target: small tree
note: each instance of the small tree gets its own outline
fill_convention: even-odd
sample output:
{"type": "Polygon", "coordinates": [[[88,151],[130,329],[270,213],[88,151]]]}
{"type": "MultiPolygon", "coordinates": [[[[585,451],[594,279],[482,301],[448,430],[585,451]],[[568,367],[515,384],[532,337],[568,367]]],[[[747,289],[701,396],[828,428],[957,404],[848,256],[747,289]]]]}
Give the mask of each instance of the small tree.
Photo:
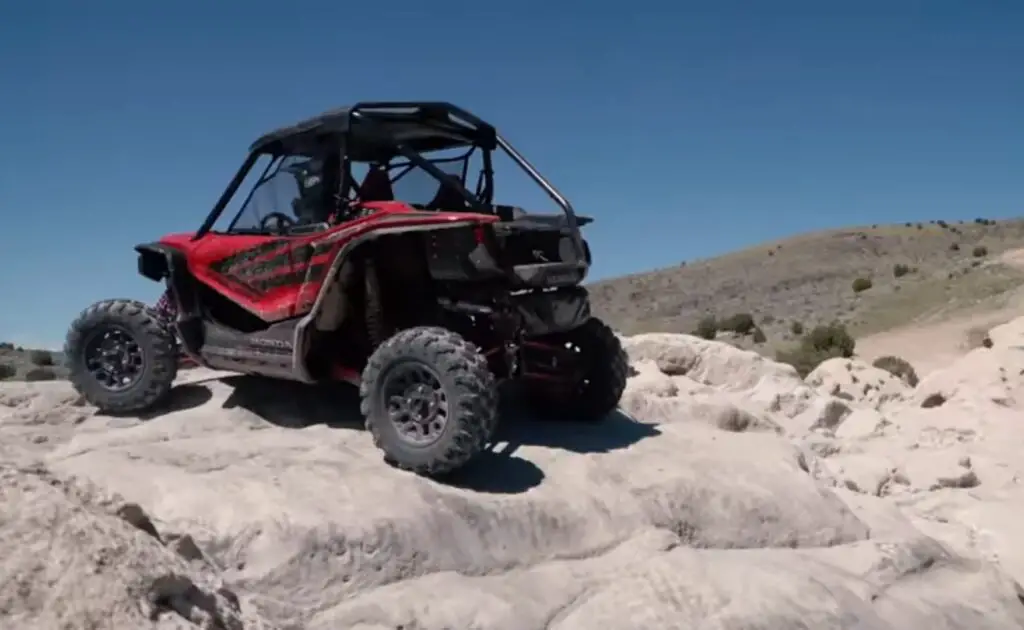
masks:
{"type": "Polygon", "coordinates": [[[32,350],[29,357],[32,364],[39,366],[52,366],[54,363],[52,355],[50,352],[43,350],[32,350]]]}
{"type": "Polygon", "coordinates": [[[848,358],[853,356],[855,347],[855,341],[844,325],[837,321],[827,325],[820,325],[811,330],[802,340],[802,345],[811,349],[825,351],[836,350],[841,357],[848,358]]]}
{"type": "Polygon", "coordinates": [[[855,279],[852,283],[852,288],[855,293],[859,293],[865,291],[869,289],[873,286],[871,279],[862,277],[855,279]]]}
{"type": "Polygon", "coordinates": [[[777,361],[792,365],[801,377],[805,377],[825,360],[838,357],[848,358],[852,356],[855,348],[855,341],[842,324],[836,322],[831,324],[816,327],[801,339],[799,347],[792,350],[779,352],[776,357],[777,361]]]}
{"type": "Polygon", "coordinates": [[[731,331],[743,335],[749,334],[755,327],[755,322],[753,316],[748,313],[737,313],[723,320],[718,323],[718,329],[731,331]]]}
{"type": "Polygon", "coordinates": [[[693,335],[710,340],[714,340],[718,331],[718,324],[713,316],[706,316],[699,321],[693,335]]]}

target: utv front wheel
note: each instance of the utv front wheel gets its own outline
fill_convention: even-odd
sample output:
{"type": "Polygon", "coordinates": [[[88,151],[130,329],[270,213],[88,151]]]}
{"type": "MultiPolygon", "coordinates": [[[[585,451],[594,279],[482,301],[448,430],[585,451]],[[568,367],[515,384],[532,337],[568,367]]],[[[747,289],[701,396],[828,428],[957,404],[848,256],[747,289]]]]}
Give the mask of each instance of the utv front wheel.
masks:
{"type": "Polygon", "coordinates": [[[395,466],[427,476],[443,475],[461,467],[485,448],[497,425],[497,391],[495,379],[477,348],[454,332],[434,327],[418,327],[400,331],[379,346],[370,358],[362,376],[360,391],[361,409],[376,446],[384,452],[386,460],[395,466]]]}
{"type": "Polygon", "coordinates": [[[109,300],[97,303],[84,310],[72,324],[67,335],[64,350],[72,386],[89,402],[103,412],[126,413],[141,411],[159,402],[170,390],[177,373],[174,333],[143,303],[130,300],[109,300]]]}

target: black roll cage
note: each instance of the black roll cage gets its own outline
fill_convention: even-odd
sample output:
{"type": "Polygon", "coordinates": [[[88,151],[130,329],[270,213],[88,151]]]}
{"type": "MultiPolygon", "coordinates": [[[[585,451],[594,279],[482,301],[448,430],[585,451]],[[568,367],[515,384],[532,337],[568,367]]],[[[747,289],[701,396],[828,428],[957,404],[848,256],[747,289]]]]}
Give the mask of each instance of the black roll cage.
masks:
{"type": "Polygon", "coordinates": [[[490,202],[493,189],[492,151],[499,148],[531,177],[564,212],[578,258],[582,259],[584,252],[576,215],[569,201],[521,154],[491,126],[467,111],[445,102],[361,102],[349,108],[338,109],[264,135],[251,145],[248,155],[192,239],[196,241],[209,232],[260,157],[270,155],[273,159],[254,187],[254,192],[278,157],[321,151],[325,148],[342,151],[342,192],[350,185],[352,154],[362,158],[356,161],[373,161],[375,155],[383,161],[401,155],[445,185],[456,189],[473,210],[486,214],[493,213],[490,202]],[[468,191],[461,181],[449,176],[422,155],[420,151],[459,147],[482,148],[485,200],[468,191]],[[408,127],[405,139],[398,132],[402,125],[408,127]],[[410,114],[394,110],[413,110],[410,114]],[[358,146],[364,153],[351,149],[358,146]]]}

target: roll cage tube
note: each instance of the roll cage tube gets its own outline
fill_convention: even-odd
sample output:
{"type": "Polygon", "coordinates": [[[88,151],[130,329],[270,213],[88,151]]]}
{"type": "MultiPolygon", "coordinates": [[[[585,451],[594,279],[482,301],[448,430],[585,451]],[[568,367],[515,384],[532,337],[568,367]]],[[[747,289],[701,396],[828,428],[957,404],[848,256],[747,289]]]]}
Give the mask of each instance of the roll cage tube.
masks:
{"type": "Polygon", "coordinates": [[[391,135],[381,131],[382,126],[371,119],[360,115],[358,111],[353,111],[348,115],[357,118],[373,132],[376,132],[378,136],[390,142],[395,149],[402,155],[437,179],[442,186],[450,184],[470,204],[473,209],[483,214],[490,214],[489,208],[475,195],[469,192],[465,187],[462,182],[440,170],[435,164],[425,158],[418,152],[413,150],[404,143],[395,141],[391,135]]]}
{"type": "Polygon", "coordinates": [[[248,154],[246,159],[240,167],[233,178],[229,183],[204,222],[197,231],[192,239],[194,241],[199,239],[207,233],[208,233],[245,179],[249,172],[263,153],[258,151],[253,151],[248,154]]]}
{"type": "Polygon", "coordinates": [[[497,145],[546,192],[549,196],[564,211],[570,231],[577,259],[584,259],[585,255],[580,231],[576,215],[569,201],[523,156],[506,140],[499,134],[495,132],[495,140],[497,145]]]}
{"type": "MultiPolygon", "coordinates": [[[[576,215],[569,201],[521,154],[504,138],[491,127],[474,116],[458,108],[450,107],[449,113],[465,121],[489,132],[489,140],[493,139],[494,148],[500,148],[543,189],[562,210],[566,217],[577,259],[584,258],[584,248],[576,215]]],[[[360,115],[359,108],[373,108],[398,107],[399,103],[361,103],[348,113],[350,118],[356,117],[370,130],[384,140],[390,142],[395,150],[435,178],[443,185],[452,186],[476,211],[486,214],[491,212],[488,204],[466,189],[463,182],[443,172],[430,161],[404,143],[395,141],[392,135],[382,131],[383,126],[369,117],[360,115]]],[[[192,240],[197,240],[209,232],[260,156],[267,152],[257,150],[250,152],[204,222],[197,231],[192,240]]],[[[487,191],[486,197],[493,194],[493,171],[490,147],[472,143],[482,148],[484,163],[481,175],[486,178],[483,190],[487,191]]],[[[342,132],[347,146],[351,133],[347,130],[342,132]]],[[[347,171],[343,176],[347,180],[351,179],[347,171]]]]}

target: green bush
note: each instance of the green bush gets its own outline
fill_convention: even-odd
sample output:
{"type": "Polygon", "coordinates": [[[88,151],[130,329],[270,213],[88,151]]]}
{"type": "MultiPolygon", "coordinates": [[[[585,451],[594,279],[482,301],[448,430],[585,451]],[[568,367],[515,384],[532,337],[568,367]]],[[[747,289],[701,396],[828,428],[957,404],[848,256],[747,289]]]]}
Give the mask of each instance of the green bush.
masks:
{"type": "Polygon", "coordinates": [[[816,326],[801,340],[801,345],[815,350],[826,351],[837,350],[842,357],[847,358],[854,356],[855,340],[849,333],[844,325],[838,322],[816,326]]]}
{"type": "Polygon", "coordinates": [[[802,322],[798,321],[792,321],[790,327],[791,332],[795,335],[802,335],[804,332],[804,326],[802,322]]]}
{"type": "Polygon", "coordinates": [[[43,350],[32,350],[29,357],[32,364],[39,366],[52,366],[54,363],[52,355],[50,352],[43,350]]]}
{"type": "Polygon", "coordinates": [[[718,330],[731,331],[743,335],[749,334],[755,327],[755,322],[753,316],[748,313],[738,313],[718,322],[718,330]]]}
{"type": "Polygon", "coordinates": [[[852,357],[855,347],[855,341],[843,324],[836,322],[831,324],[818,326],[802,338],[798,348],[786,351],[782,351],[777,354],[776,360],[793,366],[801,377],[806,377],[810,372],[827,359],[840,357],[847,358],[852,357]]]}
{"type": "Polygon", "coordinates": [[[977,258],[987,256],[988,252],[987,248],[984,246],[976,246],[972,251],[972,255],[977,258]]]}
{"type": "Polygon", "coordinates": [[[916,387],[919,381],[918,375],[912,365],[907,361],[899,357],[889,355],[878,358],[873,363],[874,367],[885,370],[890,373],[899,378],[912,387],[916,387]]]}
{"type": "Polygon", "coordinates": [[[58,379],[56,373],[51,369],[47,367],[39,367],[33,369],[26,373],[25,377],[25,381],[50,381],[58,379]]]}
{"type": "Polygon", "coordinates": [[[5,380],[13,378],[17,373],[17,369],[13,366],[6,364],[0,364],[0,380],[5,380]]]}
{"type": "Polygon", "coordinates": [[[718,324],[713,316],[706,316],[699,321],[693,335],[706,339],[711,340],[715,339],[718,331],[718,324]]]}
{"type": "Polygon", "coordinates": [[[788,364],[794,367],[801,378],[804,378],[819,365],[826,360],[840,356],[837,352],[828,352],[811,350],[801,347],[791,350],[783,351],[779,351],[776,356],[777,362],[788,364]]]}
{"type": "Polygon", "coordinates": [[[859,293],[867,290],[871,288],[873,284],[870,278],[865,278],[861,277],[856,279],[852,282],[852,288],[854,292],[859,293]]]}
{"type": "Polygon", "coordinates": [[[907,264],[896,263],[893,268],[893,274],[895,278],[899,278],[909,273],[910,273],[910,268],[907,264]]]}

